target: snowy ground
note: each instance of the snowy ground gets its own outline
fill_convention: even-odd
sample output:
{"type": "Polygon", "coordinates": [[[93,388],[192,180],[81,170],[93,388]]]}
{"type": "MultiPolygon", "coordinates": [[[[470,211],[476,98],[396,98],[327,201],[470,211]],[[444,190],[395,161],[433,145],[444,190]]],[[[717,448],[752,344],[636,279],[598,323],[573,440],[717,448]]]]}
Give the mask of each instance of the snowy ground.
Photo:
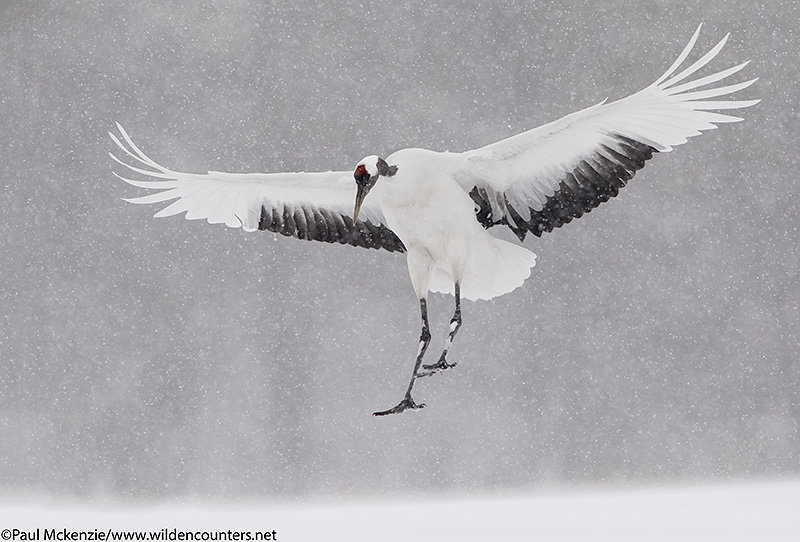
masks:
{"type": "Polygon", "coordinates": [[[511,498],[426,500],[400,503],[343,504],[282,506],[249,504],[242,507],[197,505],[121,508],[102,506],[91,507],[5,504],[0,508],[0,526],[3,541],[9,540],[5,529],[39,530],[39,539],[44,540],[44,529],[76,531],[157,531],[163,529],[198,533],[228,531],[263,533],[265,539],[289,541],[346,540],[350,541],[451,540],[525,540],[529,541],[568,540],[658,541],[662,540],[699,541],[719,540],[800,541],[800,481],[659,489],[576,492],[511,498]]]}

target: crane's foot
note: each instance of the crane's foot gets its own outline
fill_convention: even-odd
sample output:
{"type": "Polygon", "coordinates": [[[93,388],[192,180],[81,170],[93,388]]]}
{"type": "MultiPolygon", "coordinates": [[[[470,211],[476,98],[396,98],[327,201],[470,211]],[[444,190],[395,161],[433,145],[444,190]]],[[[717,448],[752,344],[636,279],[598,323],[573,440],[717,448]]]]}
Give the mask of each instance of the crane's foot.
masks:
{"type": "Polygon", "coordinates": [[[443,355],[435,364],[427,365],[423,365],[423,371],[417,372],[416,378],[430,376],[439,372],[456,366],[458,364],[456,362],[448,363],[443,355]]]}
{"type": "Polygon", "coordinates": [[[425,407],[425,403],[416,404],[409,394],[396,406],[390,409],[373,413],[374,416],[383,416],[387,415],[400,413],[409,410],[419,410],[425,407]]]}

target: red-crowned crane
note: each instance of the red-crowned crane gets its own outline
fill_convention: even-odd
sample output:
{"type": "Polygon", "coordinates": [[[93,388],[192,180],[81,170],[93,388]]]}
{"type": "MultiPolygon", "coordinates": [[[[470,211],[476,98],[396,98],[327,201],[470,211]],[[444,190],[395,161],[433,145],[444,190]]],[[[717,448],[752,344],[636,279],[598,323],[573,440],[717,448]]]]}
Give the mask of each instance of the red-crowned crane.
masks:
{"type": "Polygon", "coordinates": [[[723,86],[713,85],[743,69],[748,62],[699,78],[690,77],[711,62],[723,47],[728,36],[690,66],[678,72],[694,46],[701,27],[668,70],[650,86],[619,101],[594,105],[548,124],[463,154],[413,148],[400,150],[384,158],[372,155],[360,161],[352,172],[241,174],[224,173],[192,174],[168,170],[146,156],[118,124],[120,137],[110,136],[133,163],[111,157],[148,180],[122,179],[137,187],[157,191],[128,201],[144,205],[174,200],[154,216],[163,217],[186,212],[186,219],[201,219],[251,231],[266,230],[297,238],[405,252],[412,284],[419,301],[422,329],[411,379],[403,399],[395,407],[374,414],[384,415],[422,408],[411,396],[416,379],[454,366],[446,357],[462,322],[461,299],[489,299],[515,290],[530,276],[536,255],[524,247],[491,236],[487,230],[496,225],[508,226],[522,242],[528,232],[538,236],[583,215],[615,195],[656,152],[665,152],[716,125],[742,120],[719,111],[744,108],[756,104],[759,100],[717,100],[751,86],[755,79],[723,86]],[[421,364],[431,339],[426,302],[429,291],[453,294],[456,306],[443,352],[433,364],[421,364]]]}

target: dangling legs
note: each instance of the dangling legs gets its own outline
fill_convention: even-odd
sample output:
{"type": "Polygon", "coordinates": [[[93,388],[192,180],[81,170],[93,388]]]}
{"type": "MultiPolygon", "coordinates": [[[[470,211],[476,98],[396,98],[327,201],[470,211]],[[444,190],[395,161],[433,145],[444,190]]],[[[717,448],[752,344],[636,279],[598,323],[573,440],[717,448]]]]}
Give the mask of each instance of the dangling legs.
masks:
{"type": "Polygon", "coordinates": [[[411,392],[418,374],[419,369],[431,338],[427,310],[427,301],[423,297],[420,301],[420,309],[422,321],[422,329],[419,342],[418,354],[415,363],[414,370],[407,389],[404,399],[396,406],[388,410],[372,413],[376,416],[381,416],[398,413],[408,410],[417,410],[423,408],[425,404],[416,404],[411,397],[411,392]]]}
{"type": "Polygon", "coordinates": [[[455,336],[460,328],[462,323],[460,297],[460,286],[457,281],[455,284],[455,311],[450,323],[450,330],[449,335],[442,353],[438,361],[434,364],[422,366],[426,370],[418,374],[417,377],[430,376],[442,370],[454,367],[456,363],[448,363],[446,357],[451,346],[455,336]]]}

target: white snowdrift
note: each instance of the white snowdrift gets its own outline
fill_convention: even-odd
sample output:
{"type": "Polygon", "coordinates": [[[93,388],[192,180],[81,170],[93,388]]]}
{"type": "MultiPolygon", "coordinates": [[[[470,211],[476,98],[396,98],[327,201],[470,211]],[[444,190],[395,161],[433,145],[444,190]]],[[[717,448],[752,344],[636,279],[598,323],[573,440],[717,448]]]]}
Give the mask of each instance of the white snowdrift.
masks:
{"type": "Polygon", "coordinates": [[[426,498],[422,500],[412,498],[367,504],[263,505],[176,505],[123,508],[96,505],[91,507],[11,504],[0,505],[0,529],[39,530],[40,540],[44,540],[44,529],[99,532],[115,531],[166,532],[188,531],[203,536],[201,532],[224,532],[275,533],[274,539],[281,541],[419,541],[514,540],[537,541],[563,540],[622,541],[710,541],[717,540],[800,541],[800,481],[733,484],[706,487],[578,492],[499,498],[426,498]]]}

